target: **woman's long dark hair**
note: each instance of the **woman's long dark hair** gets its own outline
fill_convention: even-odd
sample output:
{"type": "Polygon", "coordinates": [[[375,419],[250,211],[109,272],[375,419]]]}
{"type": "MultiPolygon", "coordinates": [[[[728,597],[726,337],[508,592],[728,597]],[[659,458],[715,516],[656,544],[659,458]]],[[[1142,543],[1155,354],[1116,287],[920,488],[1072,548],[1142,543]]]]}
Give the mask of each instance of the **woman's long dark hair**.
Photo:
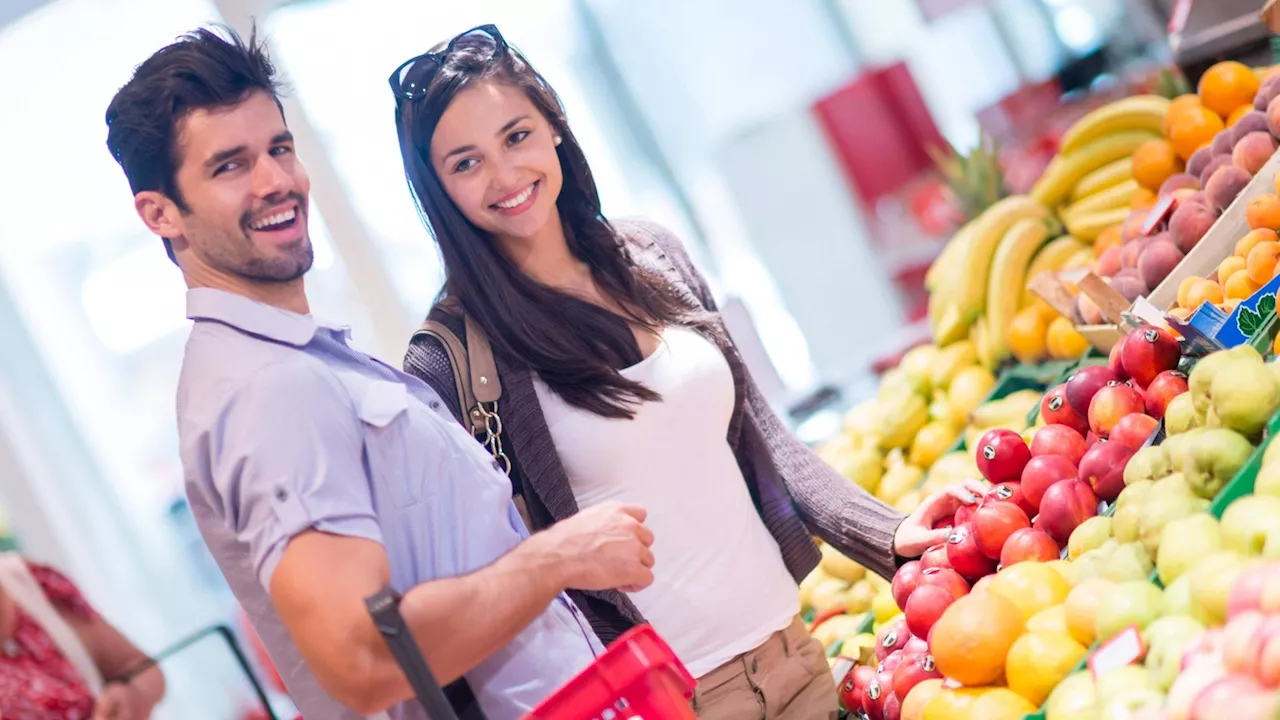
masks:
{"type": "Polygon", "coordinates": [[[567,403],[604,417],[632,419],[637,404],[661,399],[654,391],[621,375],[618,370],[641,360],[629,322],[654,330],[673,324],[703,324],[699,314],[681,305],[664,278],[635,264],[620,238],[602,214],[598,192],[583,152],[568,125],[557,94],[515,49],[470,42],[446,56],[421,100],[400,102],[396,119],[406,176],[421,213],[441,252],[446,275],[444,294],[455,299],[488,336],[495,353],[524,362],[567,403]],[[564,183],[556,203],[571,253],[588,266],[599,289],[625,310],[626,318],[538,282],[522,272],[490,235],[474,226],[449,198],[430,161],[430,144],[438,122],[456,95],[465,88],[490,79],[522,90],[563,140],[557,149],[564,183]]]}

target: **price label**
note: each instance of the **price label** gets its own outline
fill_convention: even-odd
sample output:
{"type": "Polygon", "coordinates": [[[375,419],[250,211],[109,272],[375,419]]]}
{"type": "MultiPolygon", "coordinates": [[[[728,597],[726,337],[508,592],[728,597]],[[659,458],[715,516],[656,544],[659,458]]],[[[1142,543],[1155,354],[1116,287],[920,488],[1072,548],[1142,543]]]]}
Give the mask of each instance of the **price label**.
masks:
{"type": "Polygon", "coordinates": [[[1112,670],[1132,664],[1142,657],[1145,651],[1137,624],[1132,625],[1098,647],[1088,660],[1088,665],[1095,681],[1112,670]]]}
{"type": "Polygon", "coordinates": [[[1142,236],[1149,236],[1155,233],[1166,220],[1170,217],[1177,206],[1177,200],[1171,195],[1167,195],[1157,201],[1156,205],[1150,211],[1141,228],[1141,232],[1142,236]]]}

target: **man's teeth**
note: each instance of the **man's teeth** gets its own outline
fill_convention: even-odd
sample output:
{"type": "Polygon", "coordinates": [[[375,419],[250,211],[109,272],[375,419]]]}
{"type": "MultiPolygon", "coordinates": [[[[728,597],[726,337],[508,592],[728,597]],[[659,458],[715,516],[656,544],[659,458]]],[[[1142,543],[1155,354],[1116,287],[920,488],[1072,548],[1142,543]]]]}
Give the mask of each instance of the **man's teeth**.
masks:
{"type": "Polygon", "coordinates": [[[528,200],[534,189],[534,185],[531,185],[517,196],[507,201],[496,203],[497,208],[510,209],[519,206],[528,200]]]}
{"type": "Polygon", "coordinates": [[[289,209],[289,210],[279,213],[270,216],[253,223],[249,226],[254,230],[261,230],[273,226],[282,224],[293,220],[296,216],[296,209],[289,209]]]}

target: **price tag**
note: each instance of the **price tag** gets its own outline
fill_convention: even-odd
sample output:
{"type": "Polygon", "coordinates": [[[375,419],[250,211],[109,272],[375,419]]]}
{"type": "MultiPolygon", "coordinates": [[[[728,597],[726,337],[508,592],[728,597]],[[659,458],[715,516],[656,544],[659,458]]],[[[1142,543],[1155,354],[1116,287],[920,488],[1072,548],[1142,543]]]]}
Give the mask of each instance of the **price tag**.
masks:
{"type": "Polygon", "coordinates": [[[1132,664],[1142,657],[1145,651],[1137,625],[1132,625],[1098,647],[1088,660],[1088,665],[1095,681],[1112,670],[1132,664]]]}
{"type": "Polygon", "coordinates": [[[841,684],[855,665],[854,659],[843,656],[838,656],[833,661],[831,665],[831,671],[833,679],[837,686],[841,684]]]}
{"type": "Polygon", "coordinates": [[[1177,200],[1171,195],[1168,195],[1158,200],[1156,204],[1150,211],[1141,228],[1141,232],[1142,236],[1149,236],[1155,233],[1158,228],[1164,223],[1177,207],[1177,200]]]}

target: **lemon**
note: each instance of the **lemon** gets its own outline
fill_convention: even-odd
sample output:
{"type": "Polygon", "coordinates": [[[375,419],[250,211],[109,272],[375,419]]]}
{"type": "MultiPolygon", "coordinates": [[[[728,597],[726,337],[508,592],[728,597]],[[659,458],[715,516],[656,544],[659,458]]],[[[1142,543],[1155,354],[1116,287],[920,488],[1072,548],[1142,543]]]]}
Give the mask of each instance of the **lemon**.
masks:
{"type": "Polygon", "coordinates": [[[1006,662],[1006,677],[1009,688],[1037,707],[1045,702],[1054,688],[1069,675],[1086,653],[1088,649],[1065,632],[1030,632],[1017,639],[1010,649],[1006,662]]]}

